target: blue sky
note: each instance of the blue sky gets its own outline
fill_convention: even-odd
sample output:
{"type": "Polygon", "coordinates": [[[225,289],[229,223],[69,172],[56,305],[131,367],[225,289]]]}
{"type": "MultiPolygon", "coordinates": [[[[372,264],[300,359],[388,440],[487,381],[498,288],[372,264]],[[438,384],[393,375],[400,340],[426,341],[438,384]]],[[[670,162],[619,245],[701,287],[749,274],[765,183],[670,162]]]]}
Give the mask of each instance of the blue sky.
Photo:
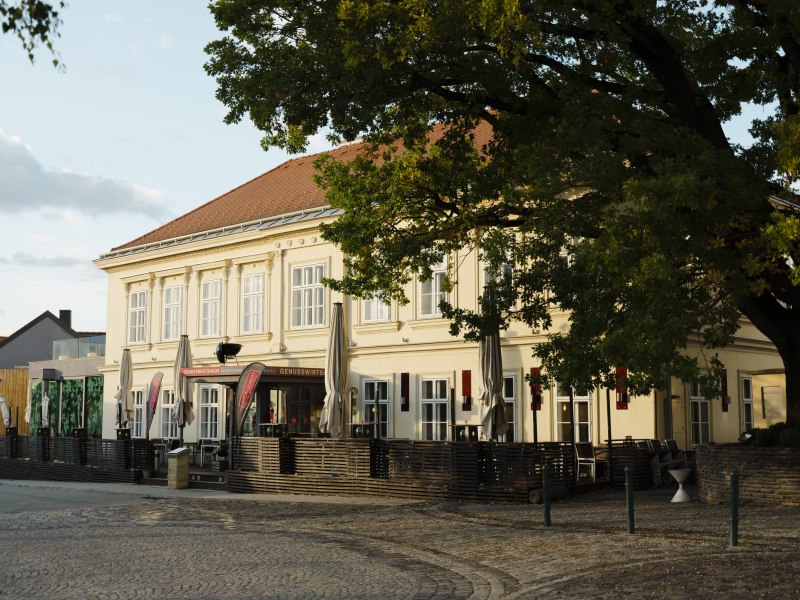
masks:
{"type": "MultiPolygon", "coordinates": [[[[91,262],[108,249],[126,242],[260,174],[289,158],[279,150],[264,152],[259,145],[260,133],[248,123],[231,126],[223,124],[224,108],[214,97],[216,85],[203,71],[205,44],[221,36],[204,1],[169,1],[73,0],[64,12],[60,38],[55,42],[67,71],[55,71],[46,50],[40,50],[32,66],[15,38],[0,35],[0,271],[0,335],[9,335],[46,310],[72,309],[74,328],[81,331],[105,331],[106,277],[91,262]]],[[[328,147],[320,136],[308,149],[315,152],[328,147]]]]}

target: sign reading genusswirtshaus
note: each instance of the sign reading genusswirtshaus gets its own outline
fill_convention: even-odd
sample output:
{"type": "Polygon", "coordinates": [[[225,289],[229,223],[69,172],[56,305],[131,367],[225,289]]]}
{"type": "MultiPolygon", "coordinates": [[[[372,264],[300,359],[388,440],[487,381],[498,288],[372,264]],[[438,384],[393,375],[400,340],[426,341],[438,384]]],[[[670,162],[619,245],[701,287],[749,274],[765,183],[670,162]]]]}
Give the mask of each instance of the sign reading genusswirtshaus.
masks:
{"type": "MultiPolygon", "coordinates": [[[[221,365],[217,366],[189,367],[181,369],[181,374],[186,377],[210,377],[233,376],[239,376],[245,368],[242,366],[221,365]]],[[[324,377],[324,368],[284,367],[266,366],[263,375],[268,376],[301,377],[324,377]]]]}

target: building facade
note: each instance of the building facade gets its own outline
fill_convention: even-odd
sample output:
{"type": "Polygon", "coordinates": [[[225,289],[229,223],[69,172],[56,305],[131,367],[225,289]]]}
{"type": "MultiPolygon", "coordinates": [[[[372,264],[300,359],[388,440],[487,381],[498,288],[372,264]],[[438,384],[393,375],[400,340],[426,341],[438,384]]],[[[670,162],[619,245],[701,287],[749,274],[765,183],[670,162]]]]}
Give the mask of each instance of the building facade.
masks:
{"type": "MultiPolygon", "coordinates": [[[[344,274],[341,251],[320,237],[319,224],[338,217],[313,182],[313,156],[290,161],[134,241],[111,250],[94,262],[108,274],[107,362],[100,368],[105,377],[103,437],[115,437],[114,405],[123,348],[130,349],[133,365],[133,436],[168,439],[179,437],[173,414],[173,364],[181,335],[188,335],[191,344],[194,422],[182,431],[185,441],[220,440],[228,436],[228,408],[240,370],[253,361],[268,366],[250,413],[244,419],[244,435],[265,435],[284,430],[314,434],[324,398],[323,376],[333,302],[344,304],[349,399],[346,422],[371,422],[377,406],[381,437],[450,440],[480,423],[483,413],[477,344],[451,337],[437,306],[445,293],[456,306],[475,308],[487,277],[475,253],[453,253],[434,270],[432,280],[409,283],[408,306],[349,298],[325,288],[321,280],[344,274]],[[163,387],[151,428],[145,432],[147,387],[156,372],[163,373],[163,387]],[[214,354],[219,342],[241,344],[240,354],[221,367],[214,354]],[[446,272],[455,285],[446,293],[443,284],[446,272]]],[[[556,382],[541,391],[542,401],[534,416],[531,387],[525,377],[539,367],[530,349],[545,339],[547,331],[532,331],[517,323],[501,334],[504,393],[510,427],[505,441],[533,441],[535,420],[537,440],[591,441],[599,445],[609,438],[675,437],[684,448],[696,443],[733,441],[747,428],[781,420],[784,395],[782,364],[772,344],[744,319],[734,345],[718,353],[727,370],[727,401],[707,400],[697,384],[672,380],[670,391],[659,390],[618,407],[614,391],[598,390],[574,396],[556,382]]],[[[357,144],[333,151],[344,160],[358,151],[357,144]]],[[[566,327],[567,314],[555,313],[553,328],[566,327]]]]}

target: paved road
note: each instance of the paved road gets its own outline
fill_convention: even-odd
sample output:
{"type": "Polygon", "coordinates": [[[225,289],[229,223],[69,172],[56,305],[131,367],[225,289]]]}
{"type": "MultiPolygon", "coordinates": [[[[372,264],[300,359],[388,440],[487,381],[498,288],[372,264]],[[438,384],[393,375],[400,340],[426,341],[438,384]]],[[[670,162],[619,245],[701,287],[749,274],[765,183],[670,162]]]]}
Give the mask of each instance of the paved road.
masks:
{"type": "Polygon", "coordinates": [[[741,507],[740,546],[728,548],[727,506],[669,503],[670,491],[636,493],[636,535],[627,534],[623,492],[595,492],[553,504],[551,529],[543,527],[541,506],[388,501],[358,499],[228,495],[199,490],[177,491],[118,484],[99,486],[0,481],[0,598],[398,598],[556,598],[797,598],[800,594],[800,509],[741,507]],[[21,511],[8,500],[16,495],[63,497],[63,505],[30,504],[37,509],[21,511]]]}

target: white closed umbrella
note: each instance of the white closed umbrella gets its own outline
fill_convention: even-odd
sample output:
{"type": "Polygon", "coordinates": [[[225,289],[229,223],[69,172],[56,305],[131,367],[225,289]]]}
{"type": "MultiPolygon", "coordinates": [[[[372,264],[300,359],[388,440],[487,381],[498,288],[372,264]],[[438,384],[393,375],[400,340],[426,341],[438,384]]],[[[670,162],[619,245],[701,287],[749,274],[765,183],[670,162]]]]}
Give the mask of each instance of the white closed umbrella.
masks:
{"type": "Polygon", "coordinates": [[[181,374],[181,369],[191,367],[192,362],[190,345],[188,335],[182,335],[179,344],[174,366],[173,378],[174,384],[174,399],[173,414],[176,423],[180,431],[180,437],[181,445],[183,442],[183,430],[185,426],[191,425],[194,420],[194,415],[191,394],[191,386],[187,378],[181,374]]]}
{"type": "Polygon", "coordinates": [[[346,388],[347,378],[347,370],[343,310],[342,304],[337,302],[333,306],[329,342],[326,355],[325,382],[326,393],[319,425],[320,432],[329,434],[333,437],[342,437],[342,403],[346,388]]]}
{"type": "Polygon", "coordinates": [[[41,427],[48,427],[49,409],[49,397],[46,393],[42,395],[41,404],[41,427]]]}
{"type": "Polygon", "coordinates": [[[479,342],[479,351],[483,389],[480,399],[486,408],[481,424],[483,435],[491,440],[494,426],[494,436],[504,436],[507,431],[506,405],[503,396],[503,372],[499,333],[488,335],[479,342]]]}
{"type": "Polygon", "coordinates": [[[132,384],[132,365],[130,351],[129,349],[124,349],[120,365],[120,382],[115,397],[117,401],[117,424],[118,428],[126,428],[130,415],[132,411],[132,396],[131,392],[132,384]]]}
{"type": "Polygon", "coordinates": [[[0,412],[2,412],[3,422],[6,428],[10,427],[10,412],[8,404],[6,398],[0,395],[0,412]]]}

